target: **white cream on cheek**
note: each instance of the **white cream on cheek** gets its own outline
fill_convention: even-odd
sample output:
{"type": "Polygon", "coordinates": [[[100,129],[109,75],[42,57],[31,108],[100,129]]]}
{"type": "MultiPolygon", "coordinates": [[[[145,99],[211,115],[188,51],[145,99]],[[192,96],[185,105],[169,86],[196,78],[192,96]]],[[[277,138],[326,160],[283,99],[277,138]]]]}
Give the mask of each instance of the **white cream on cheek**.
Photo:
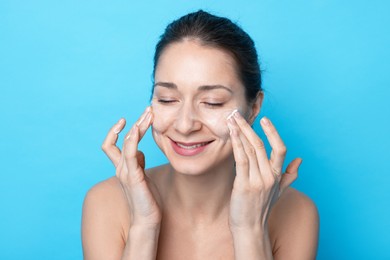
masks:
{"type": "MultiPolygon", "coordinates": [[[[186,120],[195,120],[202,124],[202,129],[207,129],[205,133],[201,133],[202,137],[207,137],[207,130],[210,131],[209,134],[225,142],[227,142],[230,138],[229,130],[227,124],[227,117],[235,110],[242,111],[242,108],[235,106],[231,106],[224,108],[212,108],[202,107],[191,110],[192,115],[187,115],[190,119],[186,118],[186,120]]],[[[154,116],[154,121],[152,126],[153,130],[153,135],[157,143],[159,143],[161,136],[161,134],[169,130],[169,128],[174,127],[175,124],[175,120],[184,120],[178,116],[181,115],[181,109],[180,105],[173,105],[173,106],[156,103],[152,103],[152,105],[154,116]]]]}
{"type": "Polygon", "coordinates": [[[227,118],[232,112],[232,111],[236,109],[236,107],[228,107],[230,108],[218,109],[211,109],[207,110],[205,109],[200,113],[201,115],[200,117],[204,125],[209,129],[217,136],[221,139],[226,142],[230,139],[229,129],[227,125],[227,118]]]}

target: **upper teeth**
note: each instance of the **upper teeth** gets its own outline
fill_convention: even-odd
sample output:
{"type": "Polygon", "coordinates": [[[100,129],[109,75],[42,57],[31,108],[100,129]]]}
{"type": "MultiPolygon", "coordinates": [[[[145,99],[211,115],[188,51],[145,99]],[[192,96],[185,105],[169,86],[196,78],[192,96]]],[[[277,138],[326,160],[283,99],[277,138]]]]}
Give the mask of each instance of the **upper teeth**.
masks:
{"type": "Polygon", "coordinates": [[[192,149],[200,147],[207,144],[208,143],[201,143],[189,146],[184,145],[179,143],[177,143],[178,146],[185,149],[192,149]]]}

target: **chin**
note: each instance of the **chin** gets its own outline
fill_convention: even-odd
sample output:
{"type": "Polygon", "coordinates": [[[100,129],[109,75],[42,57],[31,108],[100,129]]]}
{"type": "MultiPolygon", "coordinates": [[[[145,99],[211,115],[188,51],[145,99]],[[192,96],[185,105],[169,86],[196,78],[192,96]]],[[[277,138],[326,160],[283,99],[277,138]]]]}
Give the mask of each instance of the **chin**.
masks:
{"type": "Polygon", "coordinates": [[[171,160],[168,160],[175,171],[176,172],[181,174],[195,176],[204,174],[208,172],[212,167],[212,166],[205,164],[202,163],[197,160],[191,160],[193,161],[187,160],[182,160],[175,159],[171,160]]]}
{"type": "Polygon", "coordinates": [[[176,172],[182,174],[194,176],[197,176],[210,173],[224,167],[228,167],[229,164],[233,165],[233,153],[228,151],[221,151],[217,152],[214,152],[202,154],[196,155],[198,156],[183,157],[174,153],[175,152],[166,154],[167,157],[171,165],[176,172]]]}

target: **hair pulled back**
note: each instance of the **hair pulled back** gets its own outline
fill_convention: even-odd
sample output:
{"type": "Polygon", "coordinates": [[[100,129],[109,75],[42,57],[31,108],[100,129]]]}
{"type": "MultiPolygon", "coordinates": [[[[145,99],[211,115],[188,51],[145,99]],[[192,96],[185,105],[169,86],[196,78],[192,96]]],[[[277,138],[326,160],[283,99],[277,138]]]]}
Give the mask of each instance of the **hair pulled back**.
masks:
{"type": "Polygon", "coordinates": [[[261,76],[260,67],[257,54],[254,43],[250,36],[236,24],[226,18],[216,16],[204,11],[200,10],[196,12],[188,14],[174,21],[167,26],[159,41],[156,46],[154,58],[154,62],[153,75],[154,75],[159,58],[166,47],[170,44],[179,42],[188,39],[193,39],[198,40],[201,44],[224,50],[231,54],[236,63],[239,77],[245,87],[246,98],[248,102],[252,102],[256,97],[258,92],[262,90],[261,85],[261,76]]]}

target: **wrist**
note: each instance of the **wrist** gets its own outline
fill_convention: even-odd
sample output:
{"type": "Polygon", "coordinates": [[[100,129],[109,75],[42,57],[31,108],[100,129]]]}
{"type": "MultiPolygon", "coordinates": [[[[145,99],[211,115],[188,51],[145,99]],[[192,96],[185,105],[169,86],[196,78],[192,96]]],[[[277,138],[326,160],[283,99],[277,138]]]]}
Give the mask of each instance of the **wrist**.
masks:
{"type": "Polygon", "coordinates": [[[129,229],[129,231],[135,233],[139,233],[152,234],[159,233],[161,225],[159,224],[155,224],[151,225],[131,225],[129,229]]]}
{"type": "Polygon", "coordinates": [[[125,248],[122,256],[122,260],[127,259],[144,259],[151,260],[156,258],[160,228],[155,226],[142,226],[139,225],[135,226],[130,226],[125,248]]]}
{"type": "Polygon", "coordinates": [[[153,227],[153,228],[149,226],[145,227],[146,226],[131,226],[128,233],[127,242],[128,244],[130,241],[130,245],[134,245],[142,241],[142,246],[146,248],[150,248],[149,247],[153,248],[155,244],[157,244],[158,238],[159,240],[160,228],[158,227],[153,227]],[[136,243],[134,242],[137,241],[136,243]]]}
{"type": "Polygon", "coordinates": [[[250,228],[231,228],[231,232],[234,240],[237,239],[248,239],[246,240],[255,239],[255,240],[262,239],[269,239],[269,235],[268,228],[262,227],[255,227],[255,228],[248,229],[250,228]]]}
{"type": "Polygon", "coordinates": [[[243,228],[231,230],[232,235],[235,254],[235,259],[272,259],[272,250],[271,243],[269,237],[268,228],[257,227],[251,229],[243,228]]]}
{"type": "Polygon", "coordinates": [[[259,236],[268,235],[268,225],[257,225],[255,226],[240,227],[236,226],[230,226],[230,230],[233,236],[238,235],[236,236],[245,235],[250,235],[259,236]]]}

